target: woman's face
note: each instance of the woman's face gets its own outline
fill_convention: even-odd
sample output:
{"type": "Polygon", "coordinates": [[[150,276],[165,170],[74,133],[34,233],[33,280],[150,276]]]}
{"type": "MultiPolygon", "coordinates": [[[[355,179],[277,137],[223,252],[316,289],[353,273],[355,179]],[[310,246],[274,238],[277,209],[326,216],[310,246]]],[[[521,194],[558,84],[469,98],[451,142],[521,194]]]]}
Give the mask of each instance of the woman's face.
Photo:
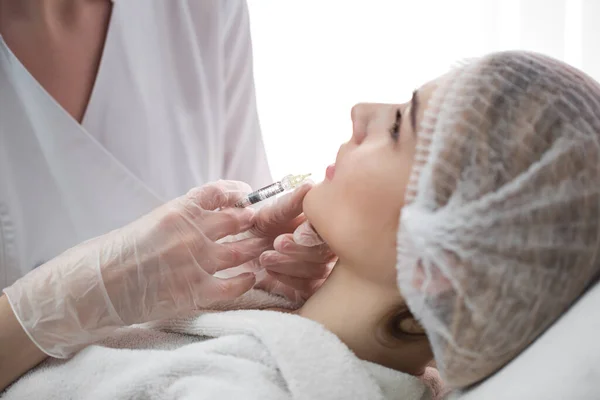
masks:
{"type": "Polygon", "coordinates": [[[335,165],[328,168],[325,180],[308,193],[304,201],[304,212],[317,231],[346,265],[354,266],[363,277],[374,281],[395,284],[396,236],[401,209],[413,162],[417,140],[416,133],[432,92],[437,85],[435,80],[414,92],[412,100],[400,105],[377,104],[359,104],[352,109],[352,118],[356,128],[350,140],[342,145],[338,152],[335,165]]]}

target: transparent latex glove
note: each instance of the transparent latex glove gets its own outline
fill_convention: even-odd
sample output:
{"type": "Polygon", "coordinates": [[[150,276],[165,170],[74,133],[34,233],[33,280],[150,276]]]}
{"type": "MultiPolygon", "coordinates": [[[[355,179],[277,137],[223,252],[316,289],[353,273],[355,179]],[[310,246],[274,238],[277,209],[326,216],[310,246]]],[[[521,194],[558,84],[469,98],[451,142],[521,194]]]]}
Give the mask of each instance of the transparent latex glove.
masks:
{"type": "Polygon", "coordinates": [[[252,288],[255,283],[254,275],[249,273],[227,279],[213,277],[215,272],[242,264],[259,256],[272,242],[256,237],[229,243],[217,243],[217,239],[246,230],[253,225],[255,211],[248,209],[228,208],[247,193],[247,185],[231,181],[220,181],[191,190],[187,194],[164,205],[124,227],[76,246],[36,269],[5,290],[13,310],[24,329],[41,350],[53,357],[64,358],[88,344],[101,339],[118,327],[187,314],[211,302],[235,298],[252,288]]]}
{"type": "Polygon", "coordinates": [[[291,193],[260,209],[257,214],[255,225],[251,231],[257,237],[269,237],[274,238],[273,249],[264,252],[259,259],[260,266],[266,270],[267,274],[262,274],[255,287],[278,295],[282,295],[293,301],[305,300],[317,290],[328,276],[335,261],[335,256],[314,230],[302,213],[302,204],[305,196],[314,184],[310,182],[301,186],[291,193]]]}

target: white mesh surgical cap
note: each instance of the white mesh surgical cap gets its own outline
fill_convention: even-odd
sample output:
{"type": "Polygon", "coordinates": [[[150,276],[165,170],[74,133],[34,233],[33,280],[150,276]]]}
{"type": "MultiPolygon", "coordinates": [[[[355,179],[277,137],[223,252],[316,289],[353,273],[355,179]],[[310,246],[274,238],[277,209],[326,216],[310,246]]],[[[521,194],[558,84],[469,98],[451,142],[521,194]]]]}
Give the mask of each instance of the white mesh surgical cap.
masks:
{"type": "Polygon", "coordinates": [[[517,355],[557,319],[597,279],[600,269],[599,248],[600,232],[600,86],[580,71],[542,55],[523,52],[505,52],[490,55],[462,66],[451,72],[433,93],[419,129],[417,152],[398,232],[398,285],[410,309],[426,329],[442,377],[452,387],[464,387],[481,380],[500,368],[517,355]]]}

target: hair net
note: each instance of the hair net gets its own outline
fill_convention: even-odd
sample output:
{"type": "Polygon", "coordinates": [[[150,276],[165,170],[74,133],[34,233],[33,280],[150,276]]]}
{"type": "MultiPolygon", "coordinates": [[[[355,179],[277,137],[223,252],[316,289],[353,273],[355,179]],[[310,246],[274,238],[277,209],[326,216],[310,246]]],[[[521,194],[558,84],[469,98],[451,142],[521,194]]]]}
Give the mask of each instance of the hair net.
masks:
{"type": "Polygon", "coordinates": [[[466,64],[450,72],[434,91],[419,129],[417,152],[398,231],[398,285],[411,310],[426,329],[442,377],[452,387],[463,387],[485,378],[516,356],[560,316],[598,276],[600,189],[600,86],[580,71],[552,59],[534,53],[507,52],[494,54],[466,64]]]}

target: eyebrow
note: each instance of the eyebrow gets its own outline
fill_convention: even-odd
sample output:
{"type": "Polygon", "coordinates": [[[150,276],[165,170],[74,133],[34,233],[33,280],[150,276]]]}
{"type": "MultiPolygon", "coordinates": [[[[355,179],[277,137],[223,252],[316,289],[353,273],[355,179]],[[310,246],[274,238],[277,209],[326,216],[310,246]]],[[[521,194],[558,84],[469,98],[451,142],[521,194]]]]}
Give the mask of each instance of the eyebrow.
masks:
{"type": "Polygon", "coordinates": [[[413,93],[411,100],[410,119],[413,130],[416,131],[416,118],[419,105],[418,92],[416,89],[413,93]]]}

